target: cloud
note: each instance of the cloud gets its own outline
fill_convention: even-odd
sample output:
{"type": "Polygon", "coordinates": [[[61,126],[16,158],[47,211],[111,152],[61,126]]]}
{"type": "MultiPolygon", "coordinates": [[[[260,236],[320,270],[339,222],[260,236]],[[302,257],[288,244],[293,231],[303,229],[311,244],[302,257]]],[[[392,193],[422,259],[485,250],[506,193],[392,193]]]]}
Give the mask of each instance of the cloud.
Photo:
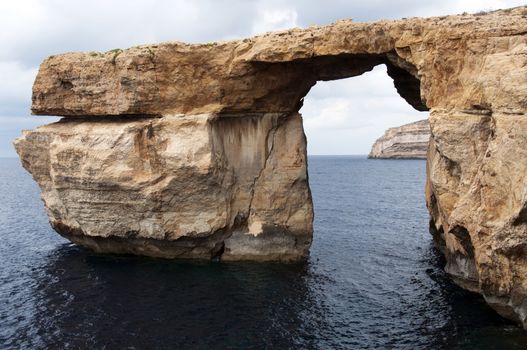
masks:
{"type": "Polygon", "coordinates": [[[296,10],[288,8],[270,9],[265,9],[265,8],[261,10],[253,21],[252,34],[258,34],[266,32],[271,31],[290,28],[297,27],[298,14],[296,10]]]}
{"type": "Polygon", "coordinates": [[[301,26],[308,26],[314,24],[321,25],[330,23],[338,19],[345,18],[351,18],[356,21],[370,21],[382,19],[396,19],[404,17],[419,16],[434,16],[461,13],[464,12],[476,12],[480,10],[493,10],[497,9],[523,5],[524,1],[512,0],[451,0],[435,1],[401,0],[395,1],[379,0],[359,1],[351,2],[348,0],[337,0],[321,2],[317,0],[290,0],[286,1],[273,0],[269,1],[260,1],[273,6],[278,6],[287,4],[290,8],[296,9],[298,16],[298,24],[301,26]]]}
{"type": "Polygon", "coordinates": [[[105,51],[115,48],[124,48],[143,43],[167,41],[207,42],[250,35],[254,19],[257,14],[256,3],[251,1],[233,0],[225,2],[206,0],[199,1],[179,0],[170,1],[166,0],[125,0],[108,1],[96,0],[79,3],[74,1],[54,0],[43,1],[26,0],[0,2],[0,22],[2,26],[0,60],[18,60],[27,65],[37,65],[43,59],[51,54],[72,51],[105,51]]]}
{"type": "Polygon", "coordinates": [[[31,101],[31,91],[32,83],[37,72],[37,68],[35,67],[27,68],[17,61],[0,61],[0,75],[2,78],[2,84],[0,84],[0,115],[25,115],[29,114],[29,101],[31,101]]]}

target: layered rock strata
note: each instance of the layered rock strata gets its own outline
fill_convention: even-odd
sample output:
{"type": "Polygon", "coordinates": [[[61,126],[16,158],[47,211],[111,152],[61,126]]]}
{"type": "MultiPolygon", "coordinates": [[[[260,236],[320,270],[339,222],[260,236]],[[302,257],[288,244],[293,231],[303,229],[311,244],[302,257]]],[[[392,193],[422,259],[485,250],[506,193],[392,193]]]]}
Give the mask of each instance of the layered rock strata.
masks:
{"type": "Polygon", "coordinates": [[[390,128],[378,139],[374,143],[368,157],[382,159],[426,159],[430,135],[430,127],[427,119],[396,127],[390,128]]]}
{"type": "Polygon", "coordinates": [[[297,114],[287,116],[275,113],[240,116],[206,114],[194,115],[166,115],[160,118],[144,117],[110,118],[67,118],[24,134],[15,144],[25,166],[40,185],[52,227],[60,234],[74,242],[99,252],[137,254],[168,258],[196,258],[232,260],[244,259],[259,260],[297,260],[307,254],[311,239],[313,212],[306,174],[306,149],[301,117],[297,114]]]}
{"type": "Polygon", "coordinates": [[[15,142],[24,166],[39,183],[51,223],[58,232],[77,243],[104,252],[129,253],[169,257],[195,257],[264,260],[297,260],[307,255],[312,233],[312,206],[307,180],[305,143],[299,111],[304,97],[315,82],[356,76],[384,63],[400,96],[418,110],[430,110],[431,141],[428,155],[426,197],[431,216],[431,230],[448,263],[446,269],[461,286],[480,293],[500,314],[527,325],[527,97],[527,8],[517,8],[484,14],[358,23],[346,20],[323,27],[289,30],[237,41],[199,45],[168,43],[100,53],[69,53],[48,58],[42,63],[33,88],[33,113],[65,116],[63,121],[27,132],[15,142]]]}

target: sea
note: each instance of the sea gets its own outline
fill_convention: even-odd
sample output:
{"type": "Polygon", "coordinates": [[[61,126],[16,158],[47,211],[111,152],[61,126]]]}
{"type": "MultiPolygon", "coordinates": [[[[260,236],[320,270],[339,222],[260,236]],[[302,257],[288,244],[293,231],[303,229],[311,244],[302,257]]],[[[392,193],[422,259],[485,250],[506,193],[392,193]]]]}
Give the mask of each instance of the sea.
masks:
{"type": "Polygon", "coordinates": [[[467,292],[453,284],[443,270],[445,262],[433,245],[428,229],[428,215],[424,198],[425,160],[370,160],[363,156],[310,156],[309,161],[309,179],[315,206],[314,239],[309,257],[304,262],[292,264],[176,261],[130,256],[99,255],[71,244],[50,229],[37,186],[15,157],[0,159],[0,349],[527,349],[527,332],[498,316],[479,295],[467,292]]]}

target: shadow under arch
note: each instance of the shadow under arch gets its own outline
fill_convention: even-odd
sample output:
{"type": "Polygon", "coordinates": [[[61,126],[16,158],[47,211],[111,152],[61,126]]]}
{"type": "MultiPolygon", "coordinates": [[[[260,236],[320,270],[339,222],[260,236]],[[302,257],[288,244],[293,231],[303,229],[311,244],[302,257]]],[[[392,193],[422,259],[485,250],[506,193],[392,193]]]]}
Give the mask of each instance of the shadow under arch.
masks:
{"type": "MultiPolygon", "coordinates": [[[[253,71],[253,75],[245,78],[244,85],[250,86],[256,96],[262,95],[247,101],[251,103],[250,108],[252,112],[279,112],[294,113],[299,111],[302,106],[304,98],[318,81],[327,81],[344,79],[362,75],[379,65],[386,65],[388,74],[393,80],[394,85],[399,95],[414,108],[419,111],[429,111],[425,96],[421,94],[421,82],[417,67],[403,58],[395,51],[374,54],[370,53],[358,54],[343,53],[328,55],[321,55],[307,58],[289,59],[268,61],[255,58],[245,64],[250,66],[249,70],[253,71]]],[[[238,106],[226,107],[220,111],[225,114],[236,113],[248,107],[243,104],[238,106]]]]}

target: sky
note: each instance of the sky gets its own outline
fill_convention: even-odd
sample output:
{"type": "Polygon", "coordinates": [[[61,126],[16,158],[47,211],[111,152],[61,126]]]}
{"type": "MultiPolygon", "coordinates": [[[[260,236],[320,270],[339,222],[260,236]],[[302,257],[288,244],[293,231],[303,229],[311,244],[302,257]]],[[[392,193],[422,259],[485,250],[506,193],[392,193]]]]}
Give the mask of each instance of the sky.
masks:
{"type": "MultiPolygon", "coordinates": [[[[339,19],[350,18],[357,22],[420,16],[431,16],[498,9],[524,5],[524,1],[506,0],[404,0],[400,1],[386,0],[353,1],[337,0],[150,0],[86,0],[82,1],[60,0],[7,0],[0,3],[0,157],[16,157],[11,141],[20,135],[22,129],[31,129],[58,119],[54,117],[30,116],[31,87],[41,61],[49,55],[74,51],[102,51],[164,41],[209,42],[241,38],[273,30],[329,24],[339,19]]],[[[307,138],[309,154],[367,154],[372,144],[387,128],[426,118],[428,114],[416,111],[398,96],[384,66],[378,66],[372,71],[356,77],[335,81],[317,83],[307,95],[302,111],[307,138]]]]}

